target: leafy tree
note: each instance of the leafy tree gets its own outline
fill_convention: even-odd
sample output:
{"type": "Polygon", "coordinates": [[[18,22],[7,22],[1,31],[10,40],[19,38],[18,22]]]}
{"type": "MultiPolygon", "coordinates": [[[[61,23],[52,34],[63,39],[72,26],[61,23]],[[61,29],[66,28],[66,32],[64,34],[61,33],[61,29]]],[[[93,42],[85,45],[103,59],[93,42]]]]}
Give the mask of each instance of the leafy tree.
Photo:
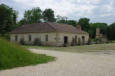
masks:
{"type": "Polygon", "coordinates": [[[66,21],[67,21],[68,18],[64,16],[57,15],[56,18],[56,22],[63,21],[61,20],[66,21]]]}
{"type": "Polygon", "coordinates": [[[109,33],[107,35],[110,40],[115,40],[115,23],[112,23],[108,28],[107,32],[109,33]]]}
{"type": "Polygon", "coordinates": [[[57,22],[60,23],[67,24],[75,26],[77,25],[77,21],[73,20],[67,20],[67,17],[65,17],[57,16],[57,22]]]}
{"type": "Polygon", "coordinates": [[[1,4],[0,7],[0,34],[5,35],[3,34],[10,32],[13,28],[14,30],[14,28],[16,24],[17,12],[8,6],[4,4],[1,4]]]}
{"type": "Polygon", "coordinates": [[[86,18],[80,18],[78,22],[78,24],[80,24],[83,30],[87,32],[88,32],[90,27],[89,23],[90,19],[86,18]]]}
{"type": "MultiPolygon", "coordinates": [[[[38,7],[36,8],[31,9],[33,10],[29,10],[25,11],[24,16],[25,23],[31,23],[29,24],[34,23],[40,23],[41,21],[40,20],[42,17],[42,12],[40,8],[38,7]]],[[[22,19],[22,21],[23,21],[23,20],[22,19]]]]}
{"type": "Polygon", "coordinates": [[[45,9],[43,12],[43,17],[46,22],[48,21],[49,22],[55,22],[56,21],[54,13],[55,12],[51,9],[45,9]]]}
{"type": "Polygon", "coordinates": [[[18,26],[21,26],[26,23],[25,19],[21,19],[18,23],[18,26]]]}
{"type": "Polygon", "coordinates": [[[90,26],[89,32],[92,38],[95,38],[96,28],[100,28],[100,33],[101,33],[107,36],[107,31],[108,25],[105,23],[91,23],[90,26]]]}
{"type": "Polygon", "coordinates": [[[35,8],[33,9],[32,10],[32,18],[33,22],[40,22],[40,20],[42,17],[42,12],[40,8],[35,8]]]}
{"type": "Polygon", "coordinates": [[[77,25],[77,21],[73,20],[67,20],[67,24],[75,26],[77,25]]]}
{"type": "Polygon", "coordinates": [[[28,11],[25,11],[24,15],[24,19],[26,22],[27,23],[32,23],[32,11],[30,10],[26,10],[28,11]]]}

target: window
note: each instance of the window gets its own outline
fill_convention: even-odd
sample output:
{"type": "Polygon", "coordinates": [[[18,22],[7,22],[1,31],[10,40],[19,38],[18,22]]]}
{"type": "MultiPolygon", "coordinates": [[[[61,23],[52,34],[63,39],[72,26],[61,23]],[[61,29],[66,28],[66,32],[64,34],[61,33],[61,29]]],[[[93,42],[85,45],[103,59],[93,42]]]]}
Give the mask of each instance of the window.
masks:
{"type": "Polygon", "coordinates": [[[48,35],[46,35],[46,41],[48,41],[48,35]]]}
{"type": "Polygon", "coordinates": [[[29,41],[31,41],[31,35],[29,35],[29,41]]]}
{"type": "Polygon", "coordinates": [[[18,40],[18,36],[16,34],[15,39],[16,42],[18,40]]]}
{"type": "Polygon", "coordinates": [[[85,36],[82,36],[82,39],[85,39],[85,36]]]}

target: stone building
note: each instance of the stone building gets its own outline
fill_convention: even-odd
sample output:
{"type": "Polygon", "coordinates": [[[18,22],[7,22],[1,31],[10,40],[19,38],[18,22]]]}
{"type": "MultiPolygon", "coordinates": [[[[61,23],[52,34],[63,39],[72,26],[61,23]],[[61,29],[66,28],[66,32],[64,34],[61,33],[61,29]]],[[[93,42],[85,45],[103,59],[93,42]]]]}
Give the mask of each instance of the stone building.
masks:
{"type": "Polygon", "coordinates": [[[98,28],[96,28],[96,34],[95,38],[97,39],[97,43],[104,43],[108,42],[108,40],[106,36],[104,34],[100,33],[100,29],[98,28]]]}
{"type": "Polygon", "coordinates": [[[89,38],[89,34],[88,33],[81,30],[81,26],[79,25],[76,26],[78,27],[73,27],[72,25],[62,24],[47,22],[43,22],[45,23],[41,23],[27,24],[23,25],[23,26],[16,29],[10,33],[10,40],[13,42],[19,43],[23,42],[23,44],[36,44],[40,45],[53,46],[58,46],[69,45],[67,46],[71,45],[84,44],[88,43],[89,38]]]}

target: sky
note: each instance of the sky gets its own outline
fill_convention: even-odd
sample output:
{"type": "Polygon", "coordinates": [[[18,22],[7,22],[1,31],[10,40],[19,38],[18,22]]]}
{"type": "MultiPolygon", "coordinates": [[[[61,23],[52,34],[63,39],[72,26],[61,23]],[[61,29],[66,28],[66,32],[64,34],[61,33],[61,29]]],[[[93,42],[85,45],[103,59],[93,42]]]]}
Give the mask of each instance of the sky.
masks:
{"type": "Polygon", "coordinates": [[[47,8],[50,8],[54,10],[56,16],[58,15],[67,17],[69,19],[77,20],[77,21],[81,18],[82,18],[86,17],[90,19],[90,22],[104,22],[110,24],[114,22],[115,22],[115,0],[0,0],[0,4],[3,3],[11,7],[15,10],[18,11],[18,20],[22,19],[23,17],[24,11],[27,10],[37,7],[40,7],[42,11],[43,10],[47,8]]]}

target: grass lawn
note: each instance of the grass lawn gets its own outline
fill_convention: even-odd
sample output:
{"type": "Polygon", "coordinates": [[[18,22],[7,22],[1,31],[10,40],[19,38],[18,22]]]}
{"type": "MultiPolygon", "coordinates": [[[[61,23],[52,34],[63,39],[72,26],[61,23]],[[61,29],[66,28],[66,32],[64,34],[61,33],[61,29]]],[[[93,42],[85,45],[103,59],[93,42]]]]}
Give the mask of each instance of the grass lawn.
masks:
{"type": "Polygon", "coordinates": [[[47,62],[55,60],[55,57],[48,56],[44,54],[36,54],[32,53],[23,47],[13,43],[8,42],[8,41],[1,38],[0,39],[0,70],[13,68],[16,67],[20,67],[30,65],[40,64],[43,63],[47,63],[47,62]]]}
{"type": "Polygon", "coordinates": [[[111,43],[107,44],[96,44],[90,45],[76,46],[62,47],[55,47],[41,46],[25,46],[23,47],[30,48],[36,48],[46,50],[54,50],[59,51],[72,52],[80,52],[78,53],[87,52],[98,52],[102,51],[100,52],[104,51],[115,50],[115,43],[111,43]]]}

